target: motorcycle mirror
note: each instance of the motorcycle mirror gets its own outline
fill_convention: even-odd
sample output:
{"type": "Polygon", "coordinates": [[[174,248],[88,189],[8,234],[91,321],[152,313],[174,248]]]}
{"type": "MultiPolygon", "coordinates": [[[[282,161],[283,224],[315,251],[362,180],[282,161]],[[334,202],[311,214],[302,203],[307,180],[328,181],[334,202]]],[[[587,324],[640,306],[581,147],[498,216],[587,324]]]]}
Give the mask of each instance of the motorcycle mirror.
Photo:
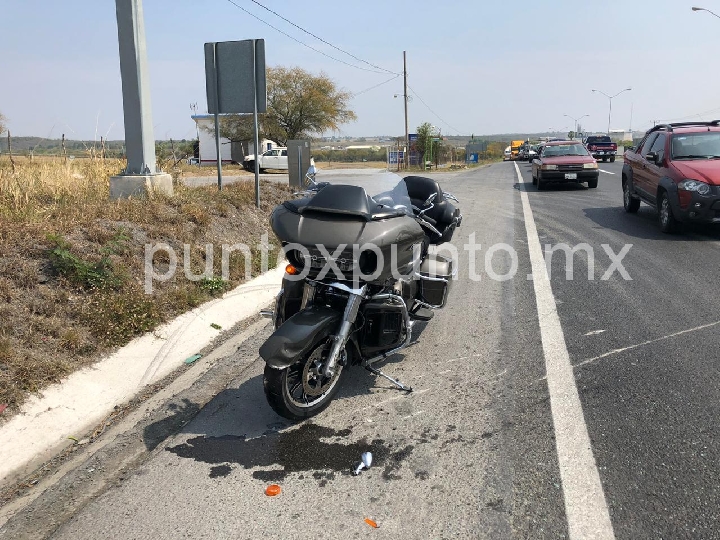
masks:
{"type": "Polygon", "coordinates": [[[429,196],[427,200],[425,201],[424,206],[429,206],[435,199],[437,195],[437,193],[433,193],[433,194],[429,196]]]}
{"type": "Polygon", "coordinates": [[[361,456],[361,462],[357,466],[353,472],[355,476],[359,475],[363,469],[369,469],[372,464],[373,457],[371,452],[364,452],[361,456]]]}

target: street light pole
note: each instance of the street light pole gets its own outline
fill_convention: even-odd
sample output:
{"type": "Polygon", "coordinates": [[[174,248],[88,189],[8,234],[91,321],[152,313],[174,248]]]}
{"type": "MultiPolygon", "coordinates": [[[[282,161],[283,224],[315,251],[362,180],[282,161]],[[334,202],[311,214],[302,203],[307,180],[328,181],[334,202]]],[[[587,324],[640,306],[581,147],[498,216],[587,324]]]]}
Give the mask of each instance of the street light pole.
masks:
{"type": "Polygon", "coordinates": [[[582,116],[578,118],[575,118],[569,115],[565,114],[563,115],[574,120],[575,124],[575,133],[577,133],[578,127],[578,123],[580,119],[590,116],[587,114],[582,116]]]}
{"type": "Polygon", "coordinates": [[[692,11],[698,12],[699,11],[704,11],[709,13],[718,18],[720,18],[720,15],[719,15],[712,11],[708,9],[700,7],[691,7],[692,11]]]}
{"type": "Polygon", "coordinates": [[[609,99],[609,106],[608,127],[607,134],[610,135],[611,118],[612,112],[612,99],[616,97],[625,92],[633,90],[629,87],[611,96],[600,90],[593,89],[592,92],[597,92],[605,96],[609,99]]]}

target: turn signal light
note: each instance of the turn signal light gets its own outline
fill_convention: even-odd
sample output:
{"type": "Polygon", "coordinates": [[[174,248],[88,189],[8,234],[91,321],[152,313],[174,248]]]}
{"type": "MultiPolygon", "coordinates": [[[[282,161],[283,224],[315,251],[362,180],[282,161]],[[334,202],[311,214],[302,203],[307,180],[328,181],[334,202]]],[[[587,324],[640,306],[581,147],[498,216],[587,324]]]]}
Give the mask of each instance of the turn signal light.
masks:
{"type": "Polygon", "coordinates": [[[285,269],[286,273],[290,275],[298,275],[300,272],[296,267],[291,264],[288,264],[285,269]]]}

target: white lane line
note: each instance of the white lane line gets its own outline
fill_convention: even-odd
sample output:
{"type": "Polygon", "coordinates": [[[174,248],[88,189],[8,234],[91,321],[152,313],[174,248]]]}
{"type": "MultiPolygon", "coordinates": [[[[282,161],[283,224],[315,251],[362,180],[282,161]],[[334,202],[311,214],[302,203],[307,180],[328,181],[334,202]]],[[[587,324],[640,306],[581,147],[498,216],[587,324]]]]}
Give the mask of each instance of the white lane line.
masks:
{"type": "Polygon", "coordinates": [[[606,174],[615,175],[616,173],[604,170],[603,169],[599,169],[599,171],[606,174]]]}
{"type": "MultiPolygon", "coordinates": [[[[585,421],[571,363],[552,290],[527,192],[520,191],[528,242],[542,343],[546,366],[547,379],[565,506],[570,540],[615,539],[614,533],[585,421]]],[[[516,163],[516,171],[519,183],[524,182],[516,163]]]]}
{"type": "Polygon", "coordinates": [[[643,346],[670,339],[678,336],[702,330],[720,325],[720,321],[715,322],[692,328],[684,330],[654,339],[646,341],[633,345],[612,350],[608,352],[595,357],[587,359],[573,365],[573,368],[577,368],[589,364],[606,357],[617,354],[643,346]]]}

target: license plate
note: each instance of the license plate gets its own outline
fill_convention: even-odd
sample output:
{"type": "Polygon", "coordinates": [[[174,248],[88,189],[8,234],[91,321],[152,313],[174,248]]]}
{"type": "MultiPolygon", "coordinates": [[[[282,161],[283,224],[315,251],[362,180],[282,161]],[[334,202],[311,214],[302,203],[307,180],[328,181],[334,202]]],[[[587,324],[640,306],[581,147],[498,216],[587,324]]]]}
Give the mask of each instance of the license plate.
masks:
{"type": "Polygon", "coordinates": [[[566,174],[565,175],[565,179],[568,180],[576,180],[577,178],[577,173],[568,173],[566,174]]]}
{"type": "Polygon", "coordinates": [[[598,154],[603,155],[605,154],[605,151],[599,151],[598,154]]]}

